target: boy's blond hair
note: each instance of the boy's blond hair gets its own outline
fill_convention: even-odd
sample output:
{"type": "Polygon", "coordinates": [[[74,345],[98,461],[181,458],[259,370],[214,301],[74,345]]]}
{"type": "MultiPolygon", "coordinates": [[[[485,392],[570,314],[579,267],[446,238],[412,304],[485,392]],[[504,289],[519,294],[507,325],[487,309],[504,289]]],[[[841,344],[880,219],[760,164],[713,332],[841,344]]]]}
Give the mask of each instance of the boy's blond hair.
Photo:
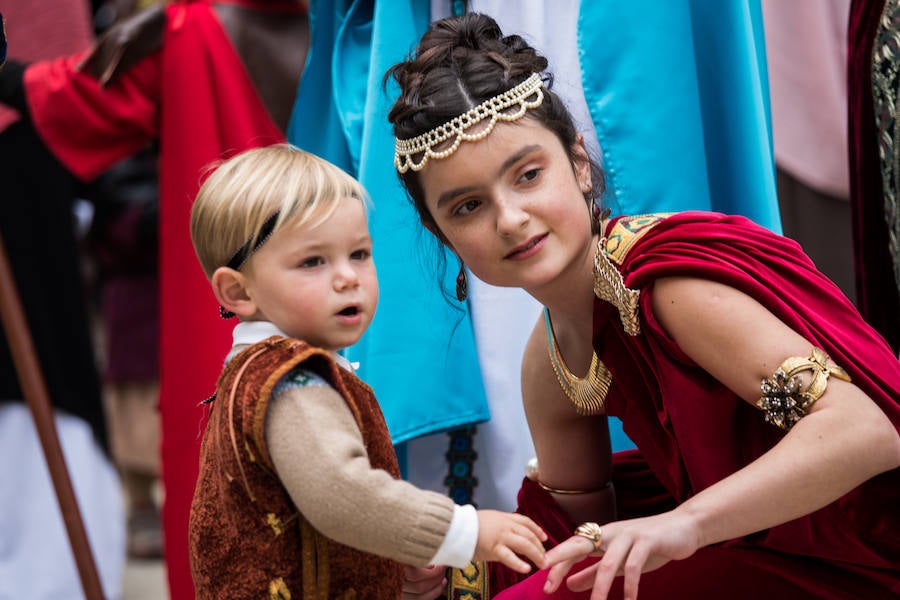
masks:
{"type": "Polygon", "coordinates": [[[341,199],[353,197],[366,204],[367,196],[360,182],[336,166],[318,157],[287,144],[277,144],[245,151],[220,163],[201,186],[191,211],[191,237],[195,250],[206,276],[210,278],[216,269],[225,265],[244,243],[254,246],[265,221],[278,212],[273,233],[286,224],[302,224],[316,219],[322,221],[331,214],[341,199]]]}

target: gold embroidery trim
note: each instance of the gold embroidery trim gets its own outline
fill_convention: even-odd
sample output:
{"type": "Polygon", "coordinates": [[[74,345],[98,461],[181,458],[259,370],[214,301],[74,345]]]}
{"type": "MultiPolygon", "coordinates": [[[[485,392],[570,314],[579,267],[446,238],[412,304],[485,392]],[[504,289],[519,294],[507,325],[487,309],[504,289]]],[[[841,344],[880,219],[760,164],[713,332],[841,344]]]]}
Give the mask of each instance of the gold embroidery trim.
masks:
{"type": "Polygon", "coordinates": [[[281,519],[274,513],[267,513],[267,523],[272,529],[276,537],[280,535],[284,532],[284,528],[281,519]]]}
{"type": "Polygon", "coordinates": [[[330,587],[330,566],[326,539],[305,519],[301,516],[300,526],[301,530],[302,580],[303,593],[302,598],[306,600],[327,600],[330,587]]]}
{"type": "Polygon", "coordinates": [[[256,500],[248,480],[238,448],[238,433],[235,427],[235,419],[234,415],[235,409],[237,389],[246,370],[254,360],[265,352],[266,348],[260,348],[253,353],[241,366],[235,377],[231,388],[228,395],[227,402],[229,434],[233,452],[244,486],[251,501],[255,502],[256,500]]]}
{"type": "Polygon", "coordinates": [[[487,600],[489,596],[489,586],[487,564],[483,561],[472,561],[464,569],[450,568],[447,592],[447,597],[456,600],[487,600]]]}
{"type": "Polygon", "coordinates": [[[655,213],[651,214],[620,218],[615,224],[607,237],[605,248],[607,254],[614,263],[621,265],[625,257],[631,249],[640,239],[657,225],[674,213],[655,213]]]}
{"type": "Polygon", "coordinates": [[[289,589],[282,578],[279,577],[270,581],[268,588],[269,600],[291,600],[292,597],[289,589]]]}

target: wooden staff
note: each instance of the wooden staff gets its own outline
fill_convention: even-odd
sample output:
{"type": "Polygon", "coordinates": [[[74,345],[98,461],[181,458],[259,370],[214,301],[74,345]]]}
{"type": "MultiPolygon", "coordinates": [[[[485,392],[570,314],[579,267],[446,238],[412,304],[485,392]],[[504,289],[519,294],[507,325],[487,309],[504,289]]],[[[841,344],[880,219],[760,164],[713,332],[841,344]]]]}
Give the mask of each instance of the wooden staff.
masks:
{"type": "Polygon", "coordinates": [[[32,415],[56,493],[86,600],[103,600],[104,596],[87,536],[60,444],[50,401],[33,343],[2,239],[0,236],[0,314],[22,390],[32,415]]]}

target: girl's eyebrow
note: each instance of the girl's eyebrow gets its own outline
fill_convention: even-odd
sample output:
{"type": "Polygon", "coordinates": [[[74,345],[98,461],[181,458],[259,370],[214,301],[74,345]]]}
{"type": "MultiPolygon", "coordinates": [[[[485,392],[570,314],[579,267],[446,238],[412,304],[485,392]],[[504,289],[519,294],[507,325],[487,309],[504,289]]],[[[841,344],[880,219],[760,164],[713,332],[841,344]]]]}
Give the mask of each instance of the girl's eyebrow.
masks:
{"type": "Polygon", "coordinates": [[[445,202],[449,201],[453,198],[466,193],[473,191],[477,189],[475,186],[465,186],[448,190],[441,194],[437,202],[436,208],[440,208],[445,202]]]}
{"type": "Polygon", "coordinates": [[[526,146],[525,146],[504,161],[498,170],[497,176],[501,175],[513,165],[520,160],[529,154],[541,148],[540,144],[531,144],[526,146]]]}
{"type": "MultiPolygon", "coordinates": [[[[540,144],[531,144],[523,147],[505,160],[500,166],[497,173],[498,177],[520,160],[529,154],[541,148],[540,144]]],[[[440,208],[443,203],[455,197],[475,190],[476,186],[463,186],[465,187],[456,188],[446,191],[441,194],[437,202],[436,208],[440,208]]]]}

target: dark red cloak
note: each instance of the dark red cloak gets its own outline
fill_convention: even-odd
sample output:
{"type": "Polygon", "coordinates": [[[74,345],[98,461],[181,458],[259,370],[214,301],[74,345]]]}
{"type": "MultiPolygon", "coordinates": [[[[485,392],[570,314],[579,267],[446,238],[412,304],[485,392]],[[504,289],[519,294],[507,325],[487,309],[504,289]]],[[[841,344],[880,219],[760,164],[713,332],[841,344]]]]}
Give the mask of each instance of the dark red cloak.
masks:
{"type": "MultiPolygon", "coordinates": [[[[900,364],[885,340],[868,325],[837,287],[817,270],[795,241],[775,235],[746,218],[688,211],[660,221],[632,246],[619,267],[627,287],[640,290],[640,335],[630,336],[622,329],[617,309],[605,301],[595,301],[594,326],[595,350],[614,375],[606,405],[608,414],[621,418],[624,430],[640,450],[614,455],[614,476],[621,519],[665,511],[753,461],[779,441],[784,432],[763,421],[763,415],[701,369],[682,352],[655,319],[652,309],[652,283],[660,277],[687,276],[719,281],[752,296],[786,324],[822,349],[851,375],[853,382],[872,398],[900,431],[900,364]]],[[[703,597],[875,598],[900,593],[900,468],[871,479],[833,503],[809,515],[746,537],[702,549],[690,558],[674,562],[641,577],[640,598],[703,597]]],[[[527,480],[520,493],[520,509],[546,527],[554,543],[567,538],[574,525],[548,493],[527,480]]],[[[501,598],[542,597],[543,572],[508,590],[501,598]]],[[[494,565],[492,589],[498,590],[516,578],[494,565]]],[[[611,598],[622,597],[620,580],[611,598]]],[[[589,597],[565,592],[557,597],[589,597]]]]}

